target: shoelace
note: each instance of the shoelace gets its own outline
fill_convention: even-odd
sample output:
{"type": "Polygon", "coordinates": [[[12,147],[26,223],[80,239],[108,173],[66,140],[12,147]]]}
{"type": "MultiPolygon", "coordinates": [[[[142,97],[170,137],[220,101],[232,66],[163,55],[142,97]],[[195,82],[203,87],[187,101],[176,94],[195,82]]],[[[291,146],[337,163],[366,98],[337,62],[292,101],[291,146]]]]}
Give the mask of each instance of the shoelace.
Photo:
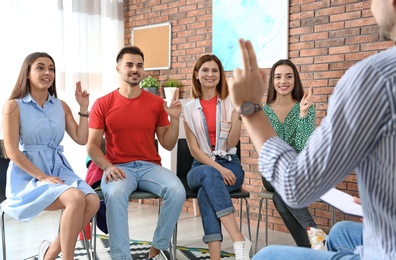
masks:
{"type": "MultiPolygon", "coordinates": [[[[241,259],[244,259],[244,250],[245,244],[243,244],[245,243],[241,244],[237,246],[236,246],[234,250],[235,250],[235,256],[239,256],[243,258],[241,259]]],[[[239,260],[240,259],[242,258],[235,258],[239,260]]]]}

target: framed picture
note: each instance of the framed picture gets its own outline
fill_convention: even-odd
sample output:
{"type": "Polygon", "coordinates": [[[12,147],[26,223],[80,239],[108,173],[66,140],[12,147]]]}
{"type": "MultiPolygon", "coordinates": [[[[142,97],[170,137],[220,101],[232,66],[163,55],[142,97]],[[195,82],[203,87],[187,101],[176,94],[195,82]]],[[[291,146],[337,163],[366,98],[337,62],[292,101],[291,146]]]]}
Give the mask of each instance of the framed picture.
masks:
{"type": "Polygon", "coordinates": [[[169,69],[171,66],[171,23],[164,23],[160,24],[138,27],[132,28],[132,45],[136,46],[140,48],[144,54],[144,64],[145,70],[150,70],[169,69]]]}

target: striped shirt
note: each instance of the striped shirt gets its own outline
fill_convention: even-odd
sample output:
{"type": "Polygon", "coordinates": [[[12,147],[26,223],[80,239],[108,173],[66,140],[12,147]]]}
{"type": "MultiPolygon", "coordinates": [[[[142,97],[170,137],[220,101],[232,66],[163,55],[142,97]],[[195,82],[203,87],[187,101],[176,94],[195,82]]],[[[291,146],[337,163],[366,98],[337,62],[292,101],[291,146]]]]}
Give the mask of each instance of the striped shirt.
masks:
{"type": "Polygon", "coordinates": [[[351,67],[339,81],[329,101],[327,115],[308,140],[305,147],[299,154],[291,147],[277,137],[271,138],[264,143],[261,149],[259,159],[259,168],[264,177],[269,180],[288,205],[300,207],[309,205],[331,188],[343,181],[354,169],[358,179],[359,192],[363,208],[363,249],[361,255],[363,259],[396,259],[396,79],[396,46],[359,62],[351,67]]]}

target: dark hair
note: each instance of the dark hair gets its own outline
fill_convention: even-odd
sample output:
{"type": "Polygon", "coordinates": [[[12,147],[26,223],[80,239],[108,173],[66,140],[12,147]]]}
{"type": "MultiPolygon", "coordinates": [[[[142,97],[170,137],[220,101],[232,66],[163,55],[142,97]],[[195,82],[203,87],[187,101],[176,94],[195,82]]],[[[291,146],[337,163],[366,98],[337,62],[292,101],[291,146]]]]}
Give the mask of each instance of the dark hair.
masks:
{"type": "Polygon", "coordinates": [[[127,53],[130,54],[136,54],[141,56],[144,62],[144,55],[142,51],[141,51],[139,47],[135,46],[125,46],[119,51],[116,58],[116,62],[118,63],[121,58],[122,60],[123,55],[127,53]]]}
{"type": "MultiPolygon", "coordinates": [[[[12,91],[10,95],[9,100],[21,98],[27,96],[30,90],[30,82],[28,78],[28,74],[30,73],[31,67],[35,60],[41,57],[48,58],[51,60],[54,65],[55,66],[55,62],[54,61],[52,57],[48,54],[44,52],[36,52],[29,54],[25,59],[21,67],[20,72],[13,90],[12,91]]],[[[55,72],[55,68],[54,66],[54,80],[52,85],[48,90],[49,94],[55,97],[57,97],[55,72]]]]}
{"type": "Polygon", "coordinates": [[[194,98],[198,98],[202,97],[202,89],[201,84],[197,78],[196,80],[195,73],[196,72],[198,72],[201,66],[205,63],[209,61],[215,61],[219,67],[220,73],[220,79],[219,83],[216,87],[216,90],[218,94],[220,99],[225,99],[229,95],[227,82],[225,76],[225,72],[222,64],[218,57],[212,54],[207,54],[202,56],[201,56],[196,63],[193,70],[192,79],[192,95],[194,98]]]}
{"type": "Polygon", "coordinates": [[[292,97],[296,100],[300,102],[304,94],[304,91],[302,85],[296,66],[290,60],[286,59],[281,59],[274,64],[271,69],[268,87],[267,94],[267,99],[266,104],[269,104],[276,99],[277,92],[275,91],[274,82],[275,70],[278,66],[282,65],[286,65],[291,67],[293,71],[294,75],[294,87],[292,93],[292,97]]]}

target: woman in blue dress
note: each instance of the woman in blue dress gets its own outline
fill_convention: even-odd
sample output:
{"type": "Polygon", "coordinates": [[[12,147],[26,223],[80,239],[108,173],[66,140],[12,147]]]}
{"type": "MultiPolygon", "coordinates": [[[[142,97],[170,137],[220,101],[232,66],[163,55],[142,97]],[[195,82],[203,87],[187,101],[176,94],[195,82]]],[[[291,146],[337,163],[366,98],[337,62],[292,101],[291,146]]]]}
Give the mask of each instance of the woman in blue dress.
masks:
{"type": "Polygon", "coordinates": [[[63,154],[63,148],[60,144],[66,131],[75,142],[81,145],[85,145],[88,137],[88,115],[89,95],[86,91],[82,91],[81,82],[76,83],[75,97],[80,107],[80,117],[78,125],[68,105],[63,101],[57,98],[55,79],[55,63],[51,56],[46,53],[35,52],[27,56],[21,68],[19,76],[9,99],[4,106],[3,113],[4,151],[7,157],[11,159],[7,172],[6,199],[2,204],[2,210],[17,220],[28,221],[44,210],[63,210],[59,233],[52,243],[45,241],[39,246],[39,259],[54,259],[62,252],[62,259],[74,259],[74,251],[78,234],[89,222],[99,208],[99,199],[92,188],[73,172],[73,170],[63,154]]]}

